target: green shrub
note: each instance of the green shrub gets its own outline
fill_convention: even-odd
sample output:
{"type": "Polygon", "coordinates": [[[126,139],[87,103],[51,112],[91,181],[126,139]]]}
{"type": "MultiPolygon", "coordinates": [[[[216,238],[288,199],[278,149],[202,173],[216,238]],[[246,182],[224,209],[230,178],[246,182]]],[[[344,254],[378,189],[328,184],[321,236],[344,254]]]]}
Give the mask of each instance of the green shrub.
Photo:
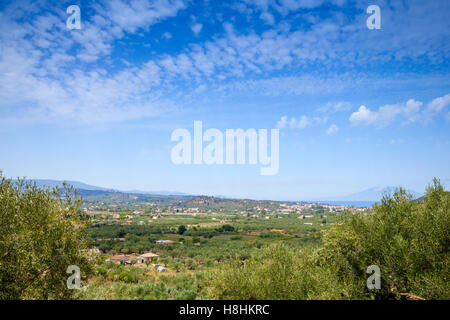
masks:
{"type": "Polygon", "coordinates": [[[128,272],[123,272],[119,274],[118,277],[119,280],[124,282],[131,283],[136,282],[136,278],[131,274],[128,272]]]}
{"type": "Polygon", "coordinates": [[[209,297],[220,299],[400,299],[407,294],[429,299],[450,299],[450,194],[443,189],[438,180],[434,180],[434,184],[427,189],[426,197],[421,201],[412,201],[412,196],[400,189],[392,195],[385,195],[381,202],[367,215],[349,214],[327,231],[319,248],[302,249],[300,253],[283,244],[273,245],[264,249],[258,257],[249,259],[245,266],[239,261],[232,261],[214,271],[209,278],[209,297]],[[365,286],[368,277],[367,268],[372,265],[377,265],[381,270],[381,290],[370,290],[365,286]]]}
{"type": "Polygon", "coordinates": [[[94,259],[88,252],[88,240],[85,233],[87,219],[79,210],[80,202],[77,198],[76,193],[70,186],[64,185],[63,195],[58,188],[39,189],[35,183],[29,183],[22,180],[15,182],[5,178],[0,170],[0,299],[67,299],[72,297],[74,291],[67,288],[66,281],[70,275],[66,273],[69,266],[74,265],[79,266],[82,278],[93,271],[94,259]]]}

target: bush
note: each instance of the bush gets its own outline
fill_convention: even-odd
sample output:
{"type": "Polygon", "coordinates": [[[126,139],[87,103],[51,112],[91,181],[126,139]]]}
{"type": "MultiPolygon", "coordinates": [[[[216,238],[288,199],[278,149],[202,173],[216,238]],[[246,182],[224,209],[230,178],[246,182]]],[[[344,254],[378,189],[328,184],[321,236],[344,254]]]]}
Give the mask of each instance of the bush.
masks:
{"type": "Polygon", "coordinates": [[[87,238],[84,231],[86,227],[86,218],[80,213],[79,208],[80,201],[71,187],[64,185],[64,192],[61,196],[59,189],[39,189],[36,184],[23,181],[13,182],[3,177],[0,170],[0,299],[67,299],[71,297],[74,290],[68,290],[66,284],[69,275],[65,272],[70,265],[77,265],[81,271],[81,276],[85,276],[93,270],[93,260],[89,255],[87,238]]]}
{"type": "Polygon", "coordinates": [[[121,281],[129,283],[137,282],[134,276],[131,274],[127,272],[123,272],[118,275],[118,279],[121,281]]]}
{"type": "Polygon", "coordinates": [[[177,232],[179,235],[183,235],[187,229],[186,228],[184,225],[180,225],[178,228],[177,232]]]}
{"type": "Polygon", "coordinates": [[[434,185],[428,188],[425,199],[418,201],[412,201],[412,196],[400,189],[392,195],[385,195],[380,204],[375,206],[369,215],[349,214],[327,231],[320,248],[304,249],[300,252],[291,250],[287,245],[279,244],[262,250],[262,254],[256,258],[250,258],[245,267],[238,261],[233,261],[214,271],[209,280],[211,297],[221,299],[400,299],[406,295],[417,296],[427,299],[450,299],[450,253],[450,194],[443,189],[438,180],[434,180],[434,185]],[[367,268],[372,265],[377,265],[381,270],[381,290],[367,290],[366,283],[368,277],[367,268]]]}
{"type": "Polygon", "coordinates": [[[258,236],[261,238],[273,238],[282,237],[282,234],[278,232],[265,232],[267,233],[262,233],[258,236]]]}

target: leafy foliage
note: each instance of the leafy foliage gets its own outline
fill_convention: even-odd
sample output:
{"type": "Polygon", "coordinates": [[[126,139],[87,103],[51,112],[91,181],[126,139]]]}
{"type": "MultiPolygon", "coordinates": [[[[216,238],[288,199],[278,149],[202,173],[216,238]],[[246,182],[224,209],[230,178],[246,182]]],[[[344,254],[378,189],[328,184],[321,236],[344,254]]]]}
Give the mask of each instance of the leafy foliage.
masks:
{"type": "Polygon", "coordinates": [[[20,180],[16,183],[3,177],[0,173],[0,299],[66,299],[71,297],[73,292],[66,287],[66,281],[69,276],[66,272],[69,265],[76,265],[81,268],[82,275],[86,275],[91,269],[92,263],[87,250],[86,239],[84,232],[85,223],[78,209],[79,202],[71,189],[65,184],[65,192],[62,196],[58,189],[40,189],[34,184],[20,180]]]}
{"type": "Polygon", "coordinates": [[[183,235],[186,230],[187,230],[185,226],[184,225],[180,225],[178,228],[177,234],[178,233],[179,235],[183,235]]]}
{"type": "Polygon", "coordinates": [[[265,249],[259,257],[253,258],[244,266],[238,261],[231,262],[214,272],[210,278],[210,294],[212,298],[223,299],[401,299],[405,294],[419,296],[426,299],[450,299],[450,253],[450,195],[444,191],[438,180],[434,180],[433,185],[429,187],[424,201],[420,202],[411,201],[412,197],[401,188],[392,195],[386,194],[380,204],[375,206],[369,215],[348,215],[328,231],[319,249],[306,249],[295,252],[284,244],[278,244],[265,249]],[[381,270],[381,290],[370,290],[366,288],[367,268],[372,265],[378,265],[381,270]]]}
{"type": "MultiPolygon", "coordinates": [[[[415,201],[402,188],[393,194],[386,194],[380,203],[368,212],[347,212],[344,216],[332,215],[316,215],[308,220],[314,222],[314,226],[307,225],[294,214],[266,219],[240,216],[222,217],[228,223],[220,224],[207,217],[193,217],[177,216],[152,221],[151,225],[133,225],[94,223],[86,230],[87,217],[80,213],[76,193],[66,185],[63,195],[58,189],[39,189],[33,184],[20,180],[15,184],[0,174],[0,299],[206,299],[400,299],[409,296],[419,296],[426,299],[450,299],[450,254],[450,196],[436,179],[428,189],[425,197],[415,201]],[[94,244],[106,254],[121,253],[137,255],[149,250],[160,255],[158,262],[169,269],[168,273],[159,273],[148,261],[146,265],[118,265],[111,262],[99,264],[93,271],[93,262],[88,252],[88,244],[94,244]],[[79,265],[83,276],[90,275],[85,290],[66,290],[66,270],[69,265],[79,265]],[[377,265],[381,270],[381,290],[370,290],[366,287],[367,267],[377,265]],[[158,245],[153,241],[161,238],[175,240],[173,245],[158,245]],[[320,230],[315,229],[322,222],[320,230]]],[[[192,199],[194,205],[216,206],[215,199],[200,199],[192,199]]],[[[228,200],[221,204],[231,205],[228,200]]]]}

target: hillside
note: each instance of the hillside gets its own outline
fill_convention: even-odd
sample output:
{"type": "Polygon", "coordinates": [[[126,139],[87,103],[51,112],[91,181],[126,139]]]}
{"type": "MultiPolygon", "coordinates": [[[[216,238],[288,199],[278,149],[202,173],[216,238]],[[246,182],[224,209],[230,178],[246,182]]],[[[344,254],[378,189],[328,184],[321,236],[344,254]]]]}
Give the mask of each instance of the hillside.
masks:
{"type": "MultiPolygon", "coordinates": [[[[63,188],[63,183],[65,182],[73,187],[78,190],[80,194],[83,193],[84,195],[93,197],[98,196],[105,196],[109,198],[116,196],[118,196],[118,194],[145,195],[180,196],[190,196],[189,194],[180,192],[172,191],[158,190],[160,191],[146,191],[134,190],[126,191],[110,188],[106,188],[92,185],[84,183],[79,181],[63,180],[39,179],[25,179],[24,181],[27,183],[31,183],[35,182],[37,187],[41,188],[46,187],[54,188],[55,187],[63,188]],[[102,191],[98,193],[92,192],[86,192],[89,191],[102,191]]],[[[17,182],[17,179],[14,179],[13,182],[17,182]]]]}

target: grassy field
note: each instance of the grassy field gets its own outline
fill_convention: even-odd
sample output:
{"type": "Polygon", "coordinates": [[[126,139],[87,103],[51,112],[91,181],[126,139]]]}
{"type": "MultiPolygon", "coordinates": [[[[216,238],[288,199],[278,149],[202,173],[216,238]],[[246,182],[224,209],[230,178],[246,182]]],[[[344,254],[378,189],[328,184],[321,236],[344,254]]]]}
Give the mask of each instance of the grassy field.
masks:
{"type": "MultiPolygon", "coordinates": [[[[87,279],[87,288],[77,293],[80,299],[198,299],[207,297],[206,289],[201,285],[213,270],[231,261],[240,261],[243,265],[253,258],[258,256],[263,250],[271,245],[282,243],[295,250],[319,246],[322,235],[336,222],[337,214],[316,214],[312,217],[300,219],[298,214],[251,217],[236,215],[195,215],[165,214],[156,219],[151,219],[156,215],[142,214],[134,217],[131,224],[122,224],[122,220],[104,219],[103,224],[89,228],[88,232],[94,246],[102,250],[98,257],[98,264],[96,275],[87,279]],[[165,267],[167,271],[160,274],[154,266],[135,262],[135,258],[144,252],[151,252],[159,255],[159,259],[154,263],[165,267]],[[120,264],[104,261],[116,254],[127,255],[132,264],[120,264]],[[158,239],[171,240],[175,243],[167,245],[154,243],[158,239]],[[182,234],[178,234],[178,228],[183,225],[187,228],[182,234]],[[101,239],[116,239],[124,237],[125,241],[113,240],[97,240],[101,239]]],[[[111,215],[103,211],[89,212],[95,218],[111,215]]],[[[132,213],[124,211],[122,215],[132,215],[132,213]]]]}

